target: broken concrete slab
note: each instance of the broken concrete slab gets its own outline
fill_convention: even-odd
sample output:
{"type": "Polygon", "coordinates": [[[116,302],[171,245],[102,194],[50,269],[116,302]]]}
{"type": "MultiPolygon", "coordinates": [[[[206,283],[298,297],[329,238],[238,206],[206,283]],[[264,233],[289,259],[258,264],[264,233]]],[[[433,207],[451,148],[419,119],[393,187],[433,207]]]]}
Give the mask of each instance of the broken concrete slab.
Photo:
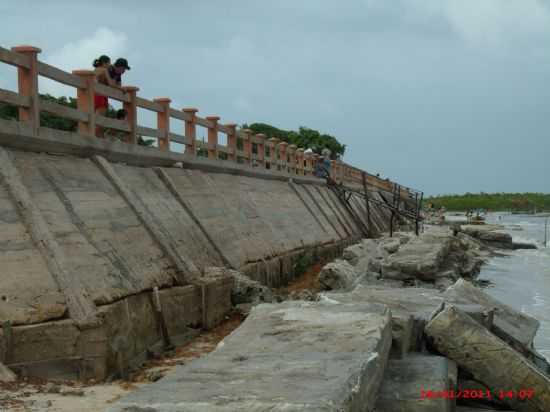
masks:
{"type": "Polygon", "coordinates": [[[469,316],[455,307],[450,306],[437,315],[427,324],[425,332],[436,350],[457,362],[458,366],[472,374],[475,379],[484,383],[495,393],[501,390],[518,392],[527,389],[533,391],[534,395],[529,399],[522,400],[518,397],[513,397],[505,400],[511,407],[523,412],[542,412],[550,410],[550,380],[522,355],[497,336],[475,321],[469,316]]]}
{"type": "Polygon", "coordinates": [[[446,301],[458,304],[475,304],[483,306],[488,309],[494,309],[494,317],[492,330],[495,334],[509,343],[516,349],[525,354],[532,346],[533,341],[540,324],[535,318],[515,310],[509,306],[504,304],[493,298],[469,282],[463,279],[459,279],[456,283],[445,291],[443,295],[446,301]]]}
{"type": "Polygon", "coordinates": [[[137,410],[158,411],[214,412],[243,411],[373,411],[376,398],[383,377],[391,343],[391,311],[381,305],[288,302],[281,304],[263,304],[255,307],[247,320],[209,355],[177,368],[174,373],[153,384],[143,387],[114,404],[108,411],[117,412],[137,410]]]}
{"type": "Polygon", "coordinates": [[[454,408],[455,400],[444,396],[454,387],[450,379],[456,369],[454,362],[444,357],[418,354],[409,356],[401,360],[390,360],[387,365],[386,372],[378,397],[376,407],[376,412],[451,412],[454,408]]]}
{"type": "Polygon", "coordinates": [[[374,303],[387,305],[392,313],[392,358],[400,358],[410,351],[421,351],[423,347],[423,331],[426,323],[431,317],[443,304],[443,299],[434,289],[380,287],[360,284],[350,293],[331,292],[323,294],[322,298],[341,303],[374,303]]]}

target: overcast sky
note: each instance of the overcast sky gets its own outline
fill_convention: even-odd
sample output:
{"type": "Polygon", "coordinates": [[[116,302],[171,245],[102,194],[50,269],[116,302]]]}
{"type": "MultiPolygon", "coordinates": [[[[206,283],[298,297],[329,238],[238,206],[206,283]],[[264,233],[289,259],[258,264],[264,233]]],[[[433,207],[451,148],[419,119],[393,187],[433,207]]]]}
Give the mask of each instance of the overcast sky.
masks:
{"type": "MultiPolygon", "coordinates": [[[[87,68],[98,54],[127,57],[132,68],[123,81],[141,87],[141,96],[149,98],[170,96],[175,107],[198,107],[201,115],[220,115],[223,122],[265,122],[287,130],[305,126],[332,134],[348,146],[345,157],[347,162],[433,194],[490,191],[529,191],[550,192],[550,0],[350,0],[346,1],[300,0],[104,1],[1,1],[0,47],[29,43],[43,49],[40,59],[64,69],[87,68]]],[[[0,87],[14,89],[15,71],[0,66],[0,87]]],[[[67,90],[42,82],[40,90],[67,95],[67,90]]]]}

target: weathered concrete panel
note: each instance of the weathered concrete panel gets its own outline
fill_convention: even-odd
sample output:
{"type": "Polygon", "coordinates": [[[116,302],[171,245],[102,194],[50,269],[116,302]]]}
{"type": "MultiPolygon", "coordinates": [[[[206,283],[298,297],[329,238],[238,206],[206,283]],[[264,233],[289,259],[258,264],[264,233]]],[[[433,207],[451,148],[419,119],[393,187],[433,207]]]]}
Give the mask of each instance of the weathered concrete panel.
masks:
{"type": "Polygon", "coordinates": [[[381,305],[342,305],[296,302],[287,302],[280,305],[262,305],[255,307],[243,325],[221,343],[216,351],[177,369],[174,373],[154,384],[142,388],[116,403],[109,411],[114,412],[130,411],[137,407],[151,411],[224,411],[372,411],[385,367],[391,342],[391,324],[389,311],[381,305]]]}
{"type": "Polygon", "coordinates": [[[0,295],[0,324],[6,321],[11,321],[13,325],[36,323],[62,316],[66,310],[65,298],[59,291],[40,252],[33,242],[13,202],[4,187],[0,183],[0,276],[1,280],[0,295]]]}
{"type": "Polygon", "coordinates": [[[67,157],[59,157],[17,152],[15,158],[16,165],[35,203],[40,209],[56,239],[67,258],[68,269],[74,274],[93,297],[96,304],[108,303],[118,298],[150,288],[155,285],[166,286],[174,284],[173,265],[164,255],[154,240],[141,224],[135,215],[92,161],[67,157]]]}
{"type": "Polygon", "coordinates": [[[223,266],[222,259],[213,246],[193,221],[191,217],[159,178],[153,169],[133,167],[115,164],[113,166],[119,176],[128,186],[139,199],[152,217],[153,221],[165,235],[173,249],[183,256],[192,257],[195,264],[201,269],[210,266],[223,266]]]}

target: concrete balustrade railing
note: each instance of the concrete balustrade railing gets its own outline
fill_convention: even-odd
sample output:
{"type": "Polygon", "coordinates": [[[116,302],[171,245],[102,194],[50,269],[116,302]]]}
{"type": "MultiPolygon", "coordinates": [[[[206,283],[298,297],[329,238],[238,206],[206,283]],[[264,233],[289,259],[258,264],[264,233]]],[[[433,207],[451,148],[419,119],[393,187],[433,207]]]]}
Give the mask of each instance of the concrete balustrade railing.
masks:
{"type": "MultiPolygon", "coordinates": [[[[93,70],[75,70],[69,73],[38,60],[41,49],[31,46],[17,46],[10,50],[0,47],[0,61],[16,67],[18,75],[18,92],[0,89],[0,102],[18,106],[19,120],[30,125],[35,136],[40,136],[40,111],[77,121],[77,132],[82,136],[95,137],[97,126],[123,132],[126,144],[137,144],[139,136],[153,137],[157,142],[157,147],[150,150],[171,151],[171,142],[184,144],[186,156],[195,156],[206,151],[208,159],[242,163],[251,167],[266,168],[291,175],[310,176],[314,174],[319,155],[310,153],[304,153],[304,149],[275,138],[267,138],[262,134],[254,134],[250,129],[238,130],[235,123],[221,124],[219,116],[200,117],[196,108],[175,109],[170,98],[164,97],[151,100],[138,96],[139,87],[125,86],[120,90],[97,82],[93,70]],[[39,98],[39,75],[77,89],[77,109],[67,107],[39,98]],[[126,120],[119,120],[99,115],[95,112],[94,97],[96,93],[121,102],[127,114],[126,120]],[[155,112],[157,117],[156,129],[139,125],[138,108],[155,112]],[[171,119],[184,121],[183,135],[171,127],[171,119]],[[207,143],[197,139],[197,126],[206,129],[207,143]],[[224,133],[227,137],[227,145],[219,145],[218,133],[224,133]]],[[[330,174],[335,181],[358,185],[363,185],[363,171],[340,161],[332,160],[330,174]]],[[[398,188],[404,197],[410,195],[408,189],[366,173],[367,184],[377,190],[393,192],[398,188]]]]}

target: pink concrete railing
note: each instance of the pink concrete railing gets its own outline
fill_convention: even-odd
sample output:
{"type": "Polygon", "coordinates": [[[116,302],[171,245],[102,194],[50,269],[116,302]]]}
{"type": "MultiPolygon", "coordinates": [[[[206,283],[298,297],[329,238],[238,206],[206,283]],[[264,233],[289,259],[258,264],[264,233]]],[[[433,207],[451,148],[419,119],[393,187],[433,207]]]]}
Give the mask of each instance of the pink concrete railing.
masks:
{"type": "MultiPolygon", "coordinates": [[[[107,128],[123,132],[125,136],[124,141],[128,144],[137,144],[138,136],[145,136],[157,139],[159,151],[170,151],[170,141],[185,145],[185,155],[196,156],[199,150],[206,151],[208,159],[219,159],[221,154],[227,161],[243,163],[252,167],[267,168],[292,175],[312,176],[319,158],[317,154],[305,153],[304,149],[275,138],[268,139],[262,134],[255,134],[250,130],[237,131],[237,125],[233,123],[221,124],[219,116],[199,117],[197,108],[186,108],[178,109],[171,106],[171,99],[166,97],[149,100],[138,96],[139,87],[123,86],[123,91],[96,82],[94,72],[90,70],[74,70],[71,74],[38,60],[40,49],[32,46],[17,46],[9,50],[0,47],[0,61],[16,67],[18,72],[18,93],[0,89],[0,101],[17,106],[19,113],[19,121],[26,122],[30,125],[35,136],[39,136],[40,128],[40,112],[43,111],[78,122],[78,134],[95,138],[96,126],[107,128]],[[38,76],[42,76],[77,89],[77,109],[72,108],[41,99],[39,95],[38,76]],[[127,113],[126,119],[120,120],[101,116],[95,112],[93,96],[97,93],[120,102],[127,113]],[[157,116],[157,128],[140,126],[138,116],[138,108],[155,112],[157,116]],[[170,118],[184,121],[183,135],[171,129],[170,118]],[[197,139],[198,126],[207,130],[207,143],[197,139]],[[218,133],[227,134],[227,145],[219,145],[218,133]],[[242,139],[242,150],[238,149],[237,139],[242,139]]],[[[343,182],[361,185],[363,171],[340,161],[333,160],[331,166],[331,177],[338,182],[343,182]]],[[[391,193],[395,185],[390,181],[381,179],[369,174],[367,178],[369,185],[391,193]]]]}

